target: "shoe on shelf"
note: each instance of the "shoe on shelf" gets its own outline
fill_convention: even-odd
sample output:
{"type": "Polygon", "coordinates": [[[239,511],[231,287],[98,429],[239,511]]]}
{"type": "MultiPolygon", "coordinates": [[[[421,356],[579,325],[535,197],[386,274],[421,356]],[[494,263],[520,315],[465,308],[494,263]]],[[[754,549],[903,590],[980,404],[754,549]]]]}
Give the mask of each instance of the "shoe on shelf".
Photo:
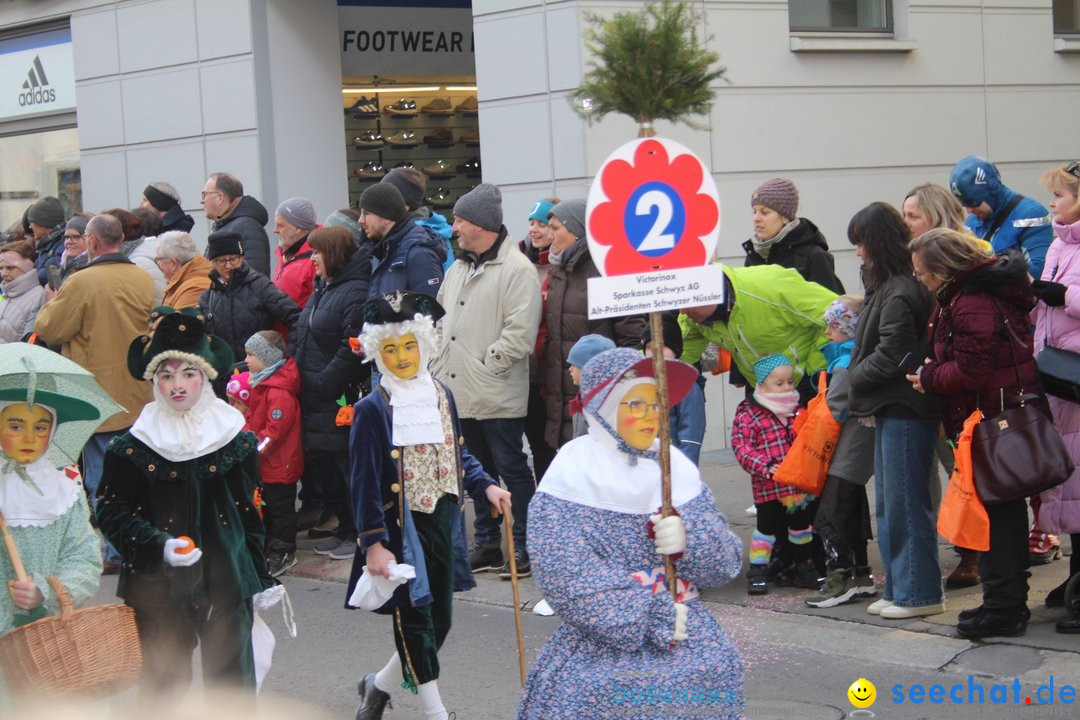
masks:
{"type": "Polygon", "coordinates": [[[423,141],[428,144],[432,145],[449,146],[453,146],[453,132],[448,128],[440,128],[433,130],[430,134],[423,136],[423,141]]]}
{"type": "Polygon", "coordinates": [[[406,168],[411,169],[415,167],[414,162],[410,161],[402,161],[395,164],[393,168],[406,168]]]}
{"type": "Polygon", "coordinates": [[[304,508],[302,507],[297,516],[297,530],[307,530],[319,523],[322,518],[322,510],[318,508],[304,508]]]}
{"type": "Polygon", "coordinates": [[[473,572],[497,571],[500,570],[504,563],[503,555],[500,542],[494,543],[475,543],[470,550],[470,565],[473,572]]]}
{"type": "Polygon", "coordinates": [[[768,574],[766,568],[761,566],[751,565],[747,575],[747,591],[749,595],[764,595],[768,593],[768,574]]]}
{"type": "Polygon", "coordinates": [[[1060,607],[1065,607],[1065,592],[1070,578],[1066,578],[1062,583],[1050,591],[1047,595],[1044,602],[1045,606],[1049,608],[1060,607]]]}
{"type": "Polygon", "coordinates": [[[970,587],[977,585],[981,582],[981,578],[978,567],[978,552],[974,550],[962,549],[960,555],[961,561],[951,574],[945,579],[945,588],[950,589],[956,589],[970,587]]]}
{"type": "Polygon", "coordinates": [[[368,180],[375,180],[380,179],[385,176],[386,171],[382,163],[375,161],[370,161],[361,168],[354,169],[353,175],[358,178],[368,180]]]}
{"type": "Polygon", "coordinates": [[[427,196],[425,197],[424,204],[435,208],[446,208],[451,207],[454,203],[451,192],[439,186],[427,196]]]}
{"type": "Polygon", "coordinates": [[[402,130],[386,138],[386,143],[392,147],[415,147],[420,144],[415,131],[407,130],[402,130]]]}
{"type": "Polygon", "coordinates": [[[428,115],[448,117],[454,115],[454,108],[449,98],[435,98],[421,108],[420,111],[428,115]]]}
{"type": "Polygon", "coordinates": [[[375,148],[382,147],[385,143],[382,134],[374,130],[368,130],[367,132],[353,139],[353,145],[358,148],[375,148]]]}
{"type": "Polygon", "coordinates": [[[857,595],[851,570],[834,570],[828,574],[818,591],[804,599],[805,604],[810,607],[821,608],[829,608],[855,600],[857,595]]]}
{"type": "Polygon", "coordinates": [[[365,118],[378,117],[379,111],[377,98],[370,98],[361,96],[354,104],[344,111],[348,114],[352,113],[355,118],[365,118]]]}
{"type": "Polygon", "coordinates": [[[355,540],[350,538],[339,539],[339,545],[327,553],[327,556],[334,560],[351,560],[355,556],[358,546],[355,540]]]}
{"type": "Polygon", "coordinates": [[[478,102],[476,96],[470,96],[455,107],[455,111],[460,114],[469,116],[478,114],[478,102]]]}
{"type": "Polygon", "coordinates": [[[914,607],[904,607],[892,604],[885,608],[881,609],[879,615],[884,619],[907,619],[939,614],[943,613],[945,608],[944,602],[941,603],[914,607]]]}
{"type": "Polygon", "coordinates": [[[440,159],[430,164],[426,165],[421,168],[424,173],[433,178],[442,178],[453,177],[455,173],[452,165],[446,159],[440,159]]]}
{"type": "MultiPolygon", "coordinates": [[[[531,563],[527,551],[517,548],[514,553],[516,562],[517,578],[526,578],[531,576],[531,563]]],[[[498,576],[503,580],[511,580],[512,578],[509,560],[498,570],[498,576]]]]}
{"type": "Polygon", "coordinates": [[[856,597],[875,597],[878,593],[877,587],[874,581],[874,577],[869,566],[855,566],[853,576],[853,585],[856,597]]]}
{"type": "Polygon", "coordinates": [[[397,102],[384,106],[383,110],[388,114],[401,117],[416,117],[418,113],[415,101],[406,99],[399,99],[397,102]]]}
{"type": "Polygon", "coordinates": [[[867,606],[867,613],[871,615],[879,615],[886,608],[891,607],[893,603],[891,600],[880,599],[867,606]]]}
{"type": "Polygon", "coordinates": [[[283,574],[288,570],[296,565],[298,561],[294,552],[271,552],[267,558],[267,562],[269,574],[273,577],[277,577],[283,574]]]}
{"type": "Polygon", "coordinates": [[[320,522],[308,530],[308,538],[315,539],[326,538],[330,537],[337,531],[339,523],[338,518],[336,514],[324,514],[320,522]]]}
{"type": "Polygon", "coordinates": [[[1030,617],[1030,612],[1025,606],[1009,609],[993,609],[981,608],[975,616],[959,621],[956,626],[957,632],[960,637],[971,639],[976,639],[992,636],[999,636],[1010,637],[1023,635],[1026,631],[1027,624],[1030,617]]]}
{"type": "Polygon", "coordinates": [[[467,146],[478,146],[480,143],[480,132],[478,128],[459,136],[459,141],[463,143],[467,146]]]}
{"type": "Polygon", "coordinates": [[[463,174],[471,176],[476,176],[481,174],[481,165],[479,157],[473,156],[472,158],[457,167],[457,172],[463,174]]]}
{"type": "Polygon", "coordinates": [[[381,720],[384,710],[387,706],[392,707],[389,694],[379,689],[375,684],[375,674],[371,673],[358,680],[358,693],[360,697],[360,702],[355,713],[355,720],[381,720]]]}

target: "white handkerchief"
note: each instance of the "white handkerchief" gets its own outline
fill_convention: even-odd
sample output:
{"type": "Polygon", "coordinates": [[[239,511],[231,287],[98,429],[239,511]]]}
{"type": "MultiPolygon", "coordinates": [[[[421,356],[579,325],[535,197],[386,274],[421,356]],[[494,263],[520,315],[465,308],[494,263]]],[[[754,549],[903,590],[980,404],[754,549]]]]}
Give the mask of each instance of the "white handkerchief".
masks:
{"type": "Polygon", "coordinates": [[[415,568],[411,565],[389,562],[389,579],[379,575],[373,575],[365,568],[349,599],[349,605],[355,607],[368,610],[376,610],[389,600],[398,586],[416,577],[415,568]]]}

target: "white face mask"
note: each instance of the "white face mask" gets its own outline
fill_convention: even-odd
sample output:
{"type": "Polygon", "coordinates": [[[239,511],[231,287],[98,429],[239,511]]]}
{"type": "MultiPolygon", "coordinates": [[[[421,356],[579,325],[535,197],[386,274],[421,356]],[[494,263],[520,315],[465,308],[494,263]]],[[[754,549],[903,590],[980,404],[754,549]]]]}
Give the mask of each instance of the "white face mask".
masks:
{"type": "Polygon", "coordinates": [[[792,390],[778,393],[767,393],[759,390],[755,390],[754,397],[760,404],[777,415],[780,419],[785,420],[794,415],[799,405],[799,394],[796,390],[792,390]]]}

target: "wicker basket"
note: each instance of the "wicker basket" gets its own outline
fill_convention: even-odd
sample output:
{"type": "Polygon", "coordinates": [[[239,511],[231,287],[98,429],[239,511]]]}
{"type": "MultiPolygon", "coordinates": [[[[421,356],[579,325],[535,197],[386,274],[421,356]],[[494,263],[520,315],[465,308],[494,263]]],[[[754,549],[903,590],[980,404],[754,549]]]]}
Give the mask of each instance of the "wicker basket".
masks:
{"type": "Polygon", "coordinates": [[[104,697],[124,690],[138,679],[143,662],[133,608],[120,604],[98,605],[74,611],[69,594],[55,576],[47,579],[56,594],[61,610],[61,615],[43,618],[13,631],[0,639],[0,667],[10,688],[16,693],[76,693],[96,697],[104,697]]]}

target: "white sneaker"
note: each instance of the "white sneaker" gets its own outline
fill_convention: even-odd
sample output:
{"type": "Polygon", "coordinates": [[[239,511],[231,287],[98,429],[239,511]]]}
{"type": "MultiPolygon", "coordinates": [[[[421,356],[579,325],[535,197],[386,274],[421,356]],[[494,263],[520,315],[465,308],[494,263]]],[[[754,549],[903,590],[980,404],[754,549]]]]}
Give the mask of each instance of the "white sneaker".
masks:
{"type": "Polygon", "coordinates": [[[905,619],[939,614],[943,613],[945,608],[944,603],[913,607],[903,607],[893,604],[881,610],[880,615],[883,619],[905,619]]]}
{"type": "Polygon", "coordinates": [[[892,601],[883,599],[880,599],[867,606],[867,612],[871,615],[880,615],[884,609],[892,606],[892,601]]]}
{"type": "Polygon", "coordinates": [[[745,509],[745,514],[752,516],[757,516],[757,510],[756,505],[752,505],[745,509]]]}
{"type": "Polygon", "coordinates": [[[542,599],[533,607],[533,613],[542,616],[551,616],[555,614],[554,610],[550,606],[546,599],[542,599]]]}

